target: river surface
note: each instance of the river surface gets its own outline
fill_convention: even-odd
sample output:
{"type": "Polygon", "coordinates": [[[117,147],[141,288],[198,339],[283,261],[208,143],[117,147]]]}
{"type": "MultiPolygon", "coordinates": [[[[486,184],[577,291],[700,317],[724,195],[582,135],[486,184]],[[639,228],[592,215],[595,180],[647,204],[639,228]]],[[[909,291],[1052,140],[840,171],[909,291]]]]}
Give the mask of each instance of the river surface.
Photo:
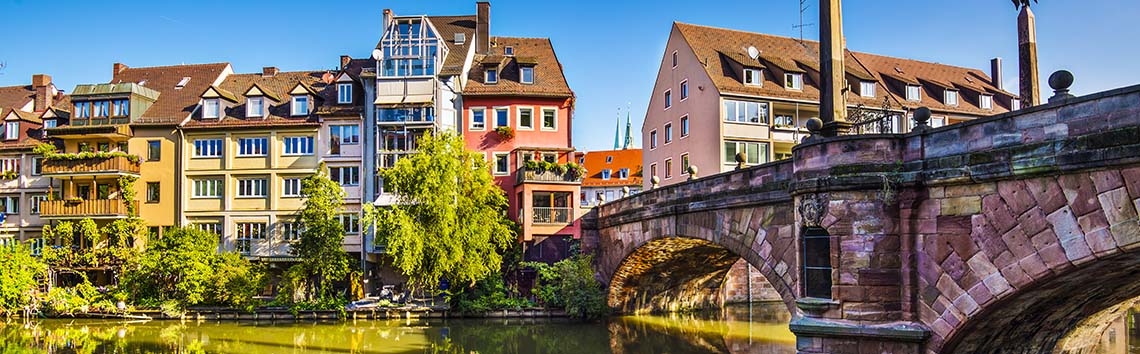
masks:
{"type": "Polygon", "coordinates": [[[464,354],[581,353],[795,353],[794,336],[787,328],[788,314],[783,304],[765,304],[752,307],[738,306],[712,313],[677,315],[616,317],[599,323],[579,323],[567,320],[531,320],[509,319],[485,320],[425,320],[421,319],[315,323],[276,322],[190,322],[168,321],[130,322],[95,320],[42,320],[29,323],[18,322],[0,323],[0,353],[345,353],[460,353],[464,354]]]}

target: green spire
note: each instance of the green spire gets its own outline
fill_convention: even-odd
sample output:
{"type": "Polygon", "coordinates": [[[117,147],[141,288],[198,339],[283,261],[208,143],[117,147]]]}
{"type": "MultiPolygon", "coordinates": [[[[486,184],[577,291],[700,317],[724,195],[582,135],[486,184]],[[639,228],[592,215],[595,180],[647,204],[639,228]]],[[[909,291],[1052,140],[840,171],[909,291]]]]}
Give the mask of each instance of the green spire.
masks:
{"type": "Polygon", "coordinates": [[[621,140],[620,117],[620,107],[617,114],[618,118],[615,122],[615,135],[614,150],[617,150],[621,148],[621,140]]]}
{"type": "Polygon", "coordinates": [[[626,131],[623,149],[628,149],[633,147],[633,139],[631,131],[632,127],[630,119],[630,110],[627,106],[627,120],[626,131]]]}

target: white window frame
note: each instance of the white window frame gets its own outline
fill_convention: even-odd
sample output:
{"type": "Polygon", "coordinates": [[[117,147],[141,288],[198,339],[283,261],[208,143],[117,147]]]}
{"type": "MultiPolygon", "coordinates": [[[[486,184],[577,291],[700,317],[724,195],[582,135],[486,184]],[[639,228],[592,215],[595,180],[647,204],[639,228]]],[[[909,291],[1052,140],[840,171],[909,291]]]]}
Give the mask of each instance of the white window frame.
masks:
{"type": "Polygon", "coordinates": [[[915,85],[908,84],[906,87],[906,100],[909,101],[916,102],[921,101],[921,88],[919,85],[915,85]]]}
{"type": "Polygon", "coordinates": [[[664,165],[664,179],[668,180],[672,178],[673,177],[672,172],[672,158],[666,158],[663,163],[664,165]]]}
{"type": "Polygon", "coordinates": [[[213,119],[219,119],[221,115],[222,108],[221,107],[220,99],[216,98],[211,98],[209,99],[204,99],[202,105],[202,118],[213,119]]]}
{"type": "Polygon", "coordinates": [[[655,129],[650,132],[650,149],[652,150],[657,148],[657,130],[655,129]]]}
{"type": "Polygon", "coordinates": [[[30,160],[32,160],[32,165],[31,176],[38,176],[42,174],[43,161],[44,157],[34,157],[30,160]]]}
{"type": "Polygon", "coordinates": [[[956,90],[952,90],[948,89],[944,91],[944,104],[948,106],[958,106],[960,97],[959,96],[959,92],[956,90]]]}
{"type": "Polygon", "coordinates": [[[658,164],[655,162],[651,164],[650,165],[650,177],[656,177],[657,175],[657,168],[658,164]]]}
{"type": "Polygon", "coordinates": [[[745,85],[763,87],[763,78],[761,69],[751,68],[743,68],[742,80],[745,85]],[[749,80],[750,77],[753,80],[749,80]]]}
{"type": "Polygon", "coordinates": [[[487,107],[474,107],[469,109],[469,130],[476,131],[486,131],[488,117],[487,116],[487,107]],[[482,121],[480,125],[476,126],[475,115],[476,111],[482,114],[482,121]]]}
{"type": "Polygon", "coordinates": [[[355,235],[360,234],[361,225],[360,224],[360,215],[356,213],[346,213],[338,215],[338,219],[344,229],[345,235],[355,235]]]}
{"type": "Polygon", "coordinates": [[[308,156],[314,154],[314,150],[315,138],[311,136],[287,136],[283,138],[283,143],[282,156],[308,156]],[[289,151],[292,149],[300,149],[300,151],[289,151]]]}
{"type": "Polygon", "coordinates": [[[10,158],[6,158],[0,159],[0,172],[12,172],[17,174],[21,173],[20,169],[21,159],[18,157],[14,157],[10,158]]]}
{"type": "Polygon", "coordinates": [[[48,200],[48,196],[45,194],[34,194],[29,196],[30,205],[29,207],[29,211],[31,215],[36,215],[40,214],[40,202],[48,200]]]}
{"type": "Polygon", "coordinates": [[[876,97],[876,86],[875,82],[871,81],[860,81],[860,97],[872,98],[876,97]]]}
{"type": "Polygon", "coordinates": [[[238,181],[238,189],[237,198],[263,198],[267,197],[268,181],[266,178],[240,178],[238,181]]]}
{"type": "Polygon", "coordinates": [[[282,177],[282,197],[291,198],[297,198],[302,196],[301,189],[302,191],[302,182],[303,178],[297,177],[282,177]]]}
{"type": "Polygon", "coordinates": [[[629,177],[629,168],[620,168],[618,171],[618,178],[622,180],[627,180],[629,177]]]}
{"type": "Polygon", "coordinates": [[[306,95],[297,95],[291,97],[291,116],[301,116],[308,115],[311,110],[311,99],[306,95]],[[299,102],[304,101],[303,107],[299,102]]]}
{"type": "Polygon", "coordinates": [[[672,58],[672,68],[676,68],[678,65],[678,51],[674,50],[672,53],[671,60],[672,58]]]}
{"type": "Polygon", "coordinates": [[[235,232],[237,240],[265,240],[267,235],[266,234],[267,224],[263,222],[235,222],[236,227],[235,232]],[[248,229],[244,227],[248,225],[248,229]]]}
{"type": "MultiPolygon", "coordinates": [[[[736,140],[724,140],[719,148],[723,154],[724,152],[724,144],[732,143],[736,146],[735,151],[738,153],[743,151],[747,154],[747,146],[753,144],[757,146],[757,156],[755,156],[756,162],[745,161],[745,165],[760,165],[768,162],[768,154],[772,146],[767,142],[736,140]],[[761,154],[761,150],[763,150],[763,154],[761,154]]],[[[734,153],[732,157],[725,153],[723,164],[728,165],[735,165],[736,163],[734,153]]],[[[751,159],[754,157],[748,154],[747,159],[751,159]]]]}
{"type": "Polygon", "coordinates": [[[685,115],[681,116],[679,120],[680,124],[680,135],[679,139],[683,139],[689,136],[689,115],[685,115]]]}
{"type": "Polygon", "coordinates": [[[331,166],[329,169],[329,176],[341,186],[344,187],[355,187],[360,185],[361,176],[360,174],[360,166],[331,166]],[[355,170],[355,174],[348,173],[348,171],[352,171],[355,170]],[[355,177],[350,179],[345,177],[355,177]]]}
{"type": "Polygon", "coordinates": [[[45,119],[44,122],[44,128],[53,128],[57,127],[57,123],[58,123],[56,119],[45,119]]]}
{"type": "Polygon", "coordinates": [[[192,190],[191,193],[192,199],[213,199],[222,198],[224,195],[224,181],[220,178],[203,178],[203,179],[194,179],[191,186],[192,190]]]}
{"type": "Polygon", "coordinates": [[[487,69],[484,71],[485,75],[484,82],[487,84],[494,84],[498,82],[498,69],[487,69]]]}
{"type": "Polygon", "coordinates": [[[523,66],[519,68],[520,72],[520,83],[525,84],[534,84],[534,68],[530,66],[523,66]],[[529,80],[527,79],[529,75],[529,80]]]}
{"type": "Polygon", "coordinates": [[[540,109],[541,114],[540,119],[542,120],[540,124],[541,130],[548,131],[558,131],[558,109],[554,107],[544,107],[540,109]],[[553,126],[548,128],[545,124],[545,116],[546,112],[553,112],[553,126]]]}
{"type": "Polygon", "coordinates": [[[668,145],[669,144],[673,141],[672,136],[672,124],[673,123],[669,122],[664,125],[664,133],[665,131],[664,140],[664,145],[668,145]]]}
{"type": "Polygon", "coordinates": [[[5,123],[5,140],[15,140],[19,138],[19,121],[10,121],[5,123]]]}
{"type": "Polygon", "coordinates": [[[979,95],[979,108],[987,110],[993,110],[993,96],[991,95],[981,94],[983,95],[979,95]]]}
{"type": "Polygon", "coordinates": [[[663,92],[664,105],[665,103],[664,109],[667,110],[672,107],[672,100],[671,89],[668,89],[663,92]]]}
{"type": "Polygon", "coordinates": [[[494,114],[493,118],[494,122],[493,126],[496,128],[502,126],[509,126],[510,116],[510,107],[506,106],[501,106],[499,107],[495,107],[492,111],[494,114]],[[505,111],[507,115],[506,119],[507,125],[499,125],[498,116],[498,112],[505,111]]]}
{"type": "Polygon", "coordinates": [[[498,176],[509,175],[510,173],[510,160],[509,162],[510,152],[493,152],[492,155],[492,170],[494,175],[498,176]],[[506,160],[506,169],[501,171],[499,169],[499,160],[500,156],[506,160]]]}
{"type": "Polygon", "coordinates": [[[785,83],[784,85],[786,89],[792,90],[803,91],[803,73],[785,73],[785,83]]]}
{"type": "Polygon", "coordinates": [[[338,83],[337,86],[338,99],[337,102],[339,104],[348,104],[352,103],[352,83],[338,83]]]}
{"type": "Polygon", "coordinates": [[[224,154],[224,143],[222,138],[205,138],[201,139],[193,139],[193,151],[192,158],[221,158],[224,154]],[[207,154],[202,154],[203,150],[207,150],[207,154]]]}
{"type": "Polygon", "coordinates": [[[238,139],[239,150],[236,156],[241,157],[260,157],[268,155],[268,137],[243,137],[238,139]],[[248,152],[245,145],[243,144],[248,141],[261,141],[261,143],[250,145],[248,152]],[[260,150],[256,148],[260,146],[260,150]]]}
{"type": "Polygon", "coordinates": [[[303,226],[300,222],[296,220],[292,221],[285,220],[280,222],[280,233],[283,240],[289,242],[295,241],[299,241],[304,230],[303,226]]]}
{"type": "Polygon", "coordinates": [[[689,158],[689,154],[690,153],[687,152],[680,154],[680,159],[681,164],[680,167],[680,175],[689,175],[689,170],[688,166],[689,166],[691,162],[689,158]]]}
{"type": "Polygon", "coordinates": [[[612,175],[612,170],[610,169],[603,169],[600,174],[602,180],[610,180],[612,175]]]}
{"type": "Polygon", "coordinates": [[[340,124],[336,125],[330,125],[329,131],[330,133],[330,139],[335,135],[339,138],[340,145],[356,145],[360,143],[360,126],[355,124],[340,124]],[[353,134],[349,135],[344,134],[346,131],[353,134]],[[334,134],[334,130],[338,133],[334,134]]]}
{"type": "Polygon", "coordinates": [[[687,79],[680,81],[680,100],[678,101],[683,101],[687,99],[688,97],[688,86],[687,79]]]}
{"type": "Polygon", "coordinates": [[[535,122],[535,111],[534,107],[526,106],[517,106],[515,112],[516,110],[516,130],[525,130],[530,131],[534,130],[535,122]],[[529,111],[530,115],[530,125],[525,127],[522,123],[522,111],[529,111]]]}
{"type": "Polygon", "coordinates": [[[265,117],[265,107],[264,103],[265,101],[263,97],[249,97],[246,101],[246,117],[265,117]],[[257,104],[257,109],[255,110],[254,102],[258,103],[257,104]]]}

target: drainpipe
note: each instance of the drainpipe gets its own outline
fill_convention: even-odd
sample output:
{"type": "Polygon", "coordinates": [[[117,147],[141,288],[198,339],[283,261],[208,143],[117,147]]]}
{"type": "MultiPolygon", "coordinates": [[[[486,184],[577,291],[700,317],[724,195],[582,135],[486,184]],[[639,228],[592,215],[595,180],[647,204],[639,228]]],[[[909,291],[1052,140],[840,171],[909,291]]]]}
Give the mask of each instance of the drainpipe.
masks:
{"type": "Polygon", "coordinates": [[[177,226],[184,226],[184,222],[185,218],[182,211],[183,206],[182,205],[182,186],[184,175],[183,166],[183,159],[182,150],[185,139],[184,132],[181,126],[176,126],[176,131],[178,135],[178,140],[175,146],[175,165],[176,177],[174,181],[175,195],[179,197],[175,201],[175,215],[179,219],[175,221],[177,226]]]}

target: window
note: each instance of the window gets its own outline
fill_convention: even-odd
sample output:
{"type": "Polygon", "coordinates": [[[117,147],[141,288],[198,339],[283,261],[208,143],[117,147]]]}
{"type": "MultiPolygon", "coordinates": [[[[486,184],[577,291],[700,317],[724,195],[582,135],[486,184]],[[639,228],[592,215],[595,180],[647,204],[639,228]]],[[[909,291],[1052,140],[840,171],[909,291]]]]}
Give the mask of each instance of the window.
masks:
{"type": "Polygon", "coordinates": [[[761,70],[757,69],[745,68],[743,72],[744,84],[747,85],[762,86],[762,77],[761,70]]]}
{"type": "Polygon", "coordinates": [[[542,156],[542,160],[546,162],[552,163],[556,163],[557,161],[557,154],[555,153],[543,153],[542,156]]]}
{"type": "Polygon", "coordinates": [[[301,197],[302,182],[302,178],[283,178],[283,197],[301,197]]]}
{"type": "Polygon", "coordinates": [[[75,118],[90,118],[91,106],[90,102],[77,102],[74,104],[75,108],[75,118]]]}
{"type": "Polygon", "coordinates": [[[259,137],[257,138],[238,138],[239,149],[238,156],[265,156],[267,153],[267,137],[259,137]]]}
{"type": "Polygon", "coordinates": [[[192,225],[200,231],[210,232],[215,234],[221,236],[223,232],[222,229],[222,224],[217,222],[199,222],[192,225]]]}
{"type": "Polygon", "coordinates": [[[19,121],[13,121],[11,122],[6,122],[5,127],[5,139],[9,140],[13,140],[18,139],[19,135],[19,121]]]}
{"type": "Polygon", "coordinates": [[[202,114],[202,118],[220,118],[220,99],[203,99],[202,114]]]}
{"type": "Polygon", "coordinates": [[[238,197],[265,197],[267,194],[267,180],[263,178],[257,178],[253,179],[238,179],[238,197]]]}
{"type": "Polygon", "coordinates": [[[681,100],[685,100],[688,96],[688,87],[687,80],[681,82],[680,87],[680,98],[681,100]]]}
{"type": "Polygon", "coordinates": [[[981,109],[988,109],[986,110],[992,109],[993,101],[993,96],[987,95],[980,95],[979,98],[979,105],[981,109]]]}
{"type": "Polygon", "coordinates": [[[219,138],[215,138],[213,139],[198,139],[194,140],[194,153],[193,157],[198,158],[216,158],[221,156],[223,152],[223,140],[219,138]]]}
{"type": "Polygon", "coordinates": [[[681,127],[680,128],[680,137],[684,138],[685,137],[689,135],[689,119],[687,115],[682,117],[681,116],[680,123],[681,127]]]}
{"type": "Polygon", "coordinates": [[[191,77],[184,77],[176,84],[175,89],[183,89],[188,83],[191,79],[191,77]]]}
{"type": "Polygon", "coordinates": [[[359,143],[360,139],[360,129],[358,125],[332,125],[330,128],[331,143],[343,145],[354,145],[359,143]]]}
{"type": "Polygon", "coordinates": [[[348,166],[346,167],[329,167],[330,179],[342,186],[359,186],[359,167],[355,166],[348,166]]]}
{"type": "Polygon", "coordinates": [[[658,131],[654,130],[650,132],[650,148],[654,150],[657,146],[657,132],[658,131]]]}
{"type": "Polygon", "coordinates": [[[222,197],[224,188],[222,179],[199,179],[193,181],[193,198],[218,198],[222,197]]]}
{"type": "Polygon", "coordinates": [[[944,96],[945,104],[949,106],[958,106],[958,92],[954,90],[946,90],[944,96]]]}
{"type": "Polygon", "coordinates": [[[486,123],[485,110],[484,108],[471,108],[471,121],[470,130],[485,130],[486,123]]]}
{"type": "Polygon", "coordinates": [[[506,108],[498,108],[495,110],[496,118],[496,127],[508,126],[509,118],[509,110],[506,108]]]}
{"type": "Polygon", "coordinates": [[[557,109],[553,108],[542,108],[542,130],[557,130],[557,109]]]}
{"type": "Polygon", "coordinates": [[[869,81],[860,81],[860,95],[863,97],[875,97],[877,93],[875,92],[876,86],[875,82],[869,81]]]}
{"type": "Polygon", "coordinates": [[[236,223],[237,233],[236,237],[237,241],[235,247],[238,252],[245,255],[250,254],[252,241],[257,240],[265,240],[267,225],[264,223],[236,223]]]}
{"type": "Polygon", "coordinates": [[[823,228],[805,228],[803,232],[804,288],[805,296],[809,297],[831,299],[832,276],[831,259],[831,242],[829,234],[823,228]]]}
{"type": "Polygon", "coordinates": [[[934,128],[945,126],[947,120],[943,117],[932,117],[929,122],[930,126],[934,128]]]}
{"type": "Polygon", "coordinates": [[[671,143],[672,139],[672,125],[671,123],[667,123],[664,127],[665,131],[664,143],[667,144],[671,143]]]}
{"type": "Polygon", "coordinates": [[[672,177],[672,159],[670,158],[664,160],[664,179],[668,179],[672,177]]]}
{"type": "Polygon", "coordinates": [[[690,165],[689,157],[689,153],[685,153],[681,155],[681,164],[680,166],[681,170],[681,174],[688,174],[689,172],[689,163],[690,165]]]}
{"type": "Polygon", "coordinates": [[[57,120],[53,119],[47,119],[45,120],[44,121],[44,128],[53,128],[57,127],[57,120]]]}
{"type": "Polygon", "coordinates": [[[360,231],[360,222],[358,214],[340,214],[339,218],[342,225],[346,234],[358,234],[360,231]]]}
{"type": "Polygon", "coordinates": [[[299,222],[291,221],[285,221],[280,223],[281,229],[281,234],[282,238],[286,241],[296,241],[300,240],[301,235],[303,232],[303,226],[299,222]]]}
{"type": "Polygon", "coordinates": [[[161,157],[161,141],[157,140],[148,140],[147,143],[148,157],[148,161],[159,161],[161,157]]]}
{"type": "Polygon", "coordinates": [[[906,85],[906,99],[909,101],[921,101],[921,93],[920,86],[916,85],[906,85]]]}
{"type": "Polygon", "coordinates": [[[94,104],[94,117],[109,117],[109,102],[105,101],[95,101],[94,104]]]}
{"type": "Polygon", "coordinates": [[[622,168],[618,170],[618,175],[619,179],[625,180],[629,178],[629,169],[627,168],[622,168]]]}
{"type": "Polygon", "coordinates": [[[496,83],[497,83],[497,70],[495,69],[487,69],[485,72],[485,83],[491,84],[496,83]]]}
{"type": "Polygon", "coordinates": [[[161,191],[159,182],[147,182],[146,185],[147,186],[146,191],[146,199],[147,203],[158,203],[160,200],[160,193],[161,191]]]}
{"type": "Polygon", "coordinates": [[[739,152],[744,152],[746,155],[745,163],[751,165],[766,163],[768,158],[767,143],[735,141],[724,141],[724,160],[725,164],[736,164],[735,156],[739,152]]]}
{"type": "Polygon", "coordinates": [[[20,158],[4,158],[0,160],[0,172],[6,173],[11,172],[11,173],[20,174],[20,158]]]}
{"type": "Polygon", "coordinates": [[[284,138],[284,155],[313,155],[313,137],[309,136],[293,136],[284,138]]]}
{"type": "Polygon", "coordinates": [[[298,116],[307,115],[309,112],[309,96],[294,96],[292,99],[292,109],[291,114],[294,116],[298,116]]]}
{"type": "Polygon", "coordinates": [[[506,46],[504,49],[504,55],[509,56],[513,56],[514,54],[514,50],[513,46],[506,46]]]}
{"type": "Polygon", "coordinates": [[[0,212],[3,212],[7,214],[19,214],[19,196],[5,196],[0,198],[0,212]]]}
{"type": "Polygon", "coordinates": [[[494,174],[499,175],[504,175],[509,174],[509,153],[494,153],[494,161],[495,163],[494,174]]]}
{"type": "Polygon", "coordinates": [[[30,196],[30,214],[40,214],[40,203],[44,201],[48,200],[47,195],[39,194],[41,195],[34,195],[30,196]]]}
{"type": "Polygon", "coordinates": [[[650,167],[650,178],[658,176],[657,175],[657,165],[656,163],[652,163],[650,167]]]}
{"type": "Polygon", "coordinates": [[[608,163],[612,163],[613,156],[608,156],[607,155],[606,160],[607,165],[608,163]]]}
{"type": "Polygon", "coordinates": [[[803,78],[802,73],[785,73],[785,88],[793,90],[802,90],[803,84],[803,78]]]}
{"type": "Polygon", "coordinates": [[[723,104],[724,118],[725,122],[753,123],[768,124],[768,103],[764,102],[752,102],[729,100],[725,100],[723,104]]]}
{"type": "Polygon", "coordinates": [[[677,67],[678,63],[678,52],[676,51],[675,50],[672,54],[672,67],[675,68],[677,67]]]}
{"type": "Polygon", "coordinates": [[[517,114],[518,124],[517,124],[519,129],[526,129],[528,130],[533,129],[533,108],[518,108],[517,114]]]}
{"type": "Polygon", "coordinates": [[[117,117],[125,117],[129,116],[130,112],[129,107],[129,101],[124,99],[117,100],[111,101],[112,107],[112,116],[117,117]]]}
{"type": "Polygon", "coordinates": [[[39,157],[35,157],[33,158],[32,159],[32,174],[33,176],[37,176],[42,174],[43,160],[43,158],[39,157]]]}
{"type": "Polygon", "coordinates": [[[261,97],[252,97],[247,99],[246,112],[246,117],[264,117],[264,99],[261,97]]]}
{"type": "Polygon", "coordinates": [[[666,90],[664,93],[664,108],[667,109],[671,107],[671,90],[666,90]]]}
{"type": "Polygon", "coordinates": [[[338,99],[338,104],[348,104],[352,102],[352,83],[341,83],[337,85],[338,99]]]}
{"type": "Polygon", "coordinates": [[[534,76],[534,67],[520,67],[520,82],[524,84],[533,84],[534,76]]]}
{"type": "Polygon", "coordinates": [[[611,169],[603,169],[601,172],[601,178],[604,180],[609,180],[611,177],[611,173],[612,173],[611,169]]]}

